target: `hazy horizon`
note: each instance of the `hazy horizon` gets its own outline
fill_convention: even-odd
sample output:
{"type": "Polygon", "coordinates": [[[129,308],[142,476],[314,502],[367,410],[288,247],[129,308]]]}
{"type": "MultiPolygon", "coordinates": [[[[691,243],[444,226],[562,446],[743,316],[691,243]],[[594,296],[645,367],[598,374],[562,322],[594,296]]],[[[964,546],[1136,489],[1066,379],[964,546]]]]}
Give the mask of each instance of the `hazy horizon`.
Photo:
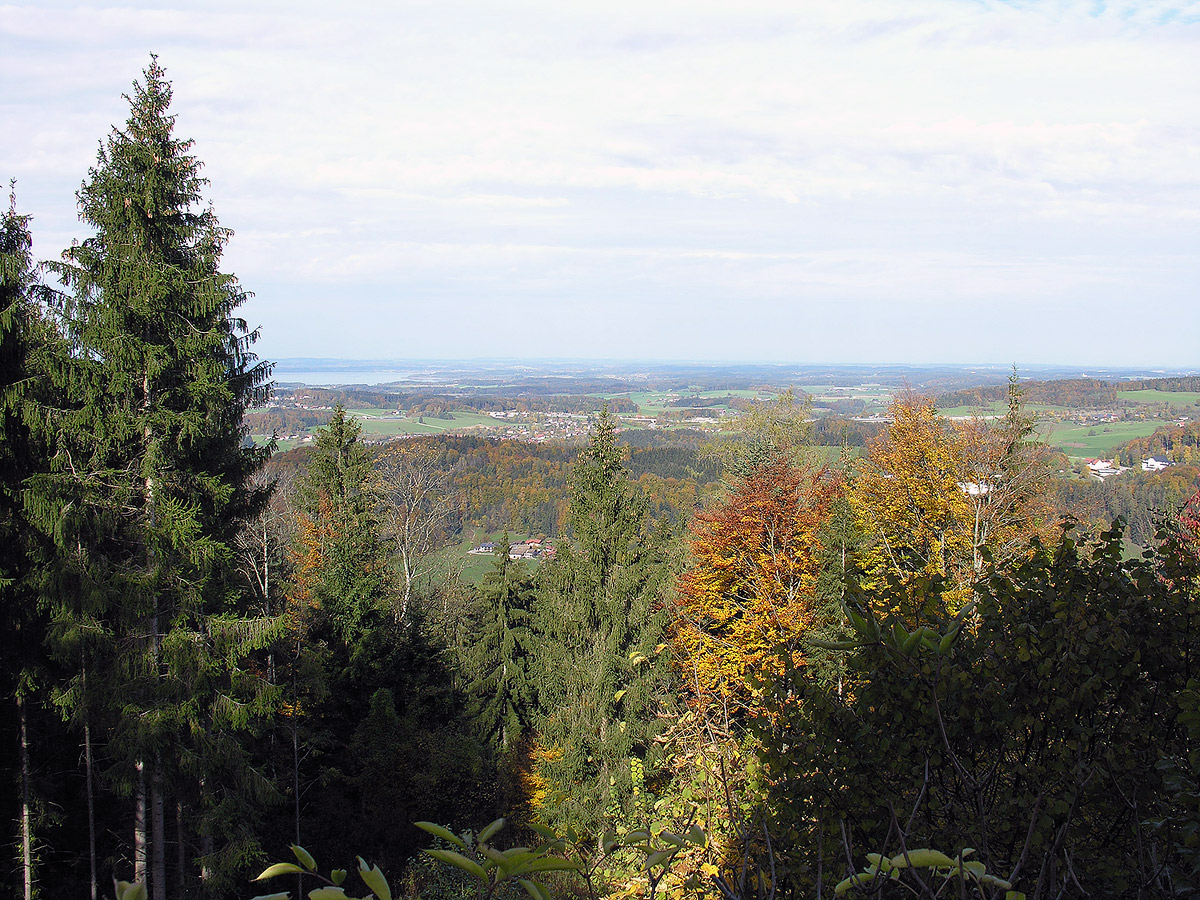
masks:
{"type": "MultiPolygon", "coordinates": [[[[318,386],[380,385],[412,379],[429,380],[437,373],[463,375],[528,369],[531,374],[552,375],[571,370],[573,374],[628,376],[640,368],[659,373],[715,370],[744,371],[778,370],[802,373],[806,370],[851,373],[905,374],[938,371],[989,373],[994,380],[1011,372],[1013,364],[883,363],[814,363],[720,360],[660,360],[489,358],[449,360],[423,359],[368,359],[292,357],[275,360],[274,380],[278,383],[318,386]]],[[[1018,376],[1025,380],[1034,380],[1085,376],[1117,379],[1165,377],[1196,374],[1200,367],[1188,369],[1100,366],[1082,367],[1047,364],[1029,364],[1017,367],[1018,376]]]]}

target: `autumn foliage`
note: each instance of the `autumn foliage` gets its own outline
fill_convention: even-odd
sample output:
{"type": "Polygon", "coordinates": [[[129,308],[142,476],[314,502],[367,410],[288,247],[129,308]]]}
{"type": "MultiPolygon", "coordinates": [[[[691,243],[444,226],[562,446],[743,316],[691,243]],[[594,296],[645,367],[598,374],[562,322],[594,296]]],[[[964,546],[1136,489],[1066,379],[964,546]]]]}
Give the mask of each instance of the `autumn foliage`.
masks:
{"type": "Polygon", "coordinates": [[[1190,540],[1193,546],[1200,548],[1200,490],[1196,491],[1184,505],[1179,514],[1179,520],[1186,538],[1190,540]]]}
{"type": "Polygon", "coordinates": [[[817,534],[839,484],[827,468],[802,465],[783,453],[774,455],[731,482],[729,494],[718,504],[697,514],[691,529],[692,566],[680,578],[675,642],[698,702],[717,703],[734,714],[753,705],[750,675],[778,670],[780,648],[799,665],[803,659],[802,637],[813,623],[820,543],[817,534]]]}
{"type": "Polygon", "coordinates": [[[1012,395],[1009,416],[995,422],[981,419],[949,420],[939,415],[932,399],[913,395],[899,397],[892,407],[893,425],[874,441],[854,483],[851,498],[861,527],[873,542],[864,559],[869,586],[880,588],[890,577],[906,583],[916,578],[941,578],[952,586],[943,598],[954,608],[966,601],[988,558],[1004,566],[1025,551],[1034,536],[1049,539],[1052,529],[1046,494],[1047,465],[1044,446],[1032,439],[1032,425],[1020,414],[1019,397],[1012,395]]]}

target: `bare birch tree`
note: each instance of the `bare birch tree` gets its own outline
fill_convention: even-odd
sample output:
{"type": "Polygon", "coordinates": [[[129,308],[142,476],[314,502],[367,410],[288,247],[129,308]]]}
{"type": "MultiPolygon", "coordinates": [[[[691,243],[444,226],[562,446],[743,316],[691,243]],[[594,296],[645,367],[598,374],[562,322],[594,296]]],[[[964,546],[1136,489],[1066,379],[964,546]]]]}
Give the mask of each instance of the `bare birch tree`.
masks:
{"type": "Polygon", "coordinates": [[[435,447],[429,442],[408,441],[388,448],[378,459],[377,470],[383,502],[383,517],[386,534],[395,547],[402,581],[397,603],[396,616],[399,621],[406,620],[415,584],[435,569],[434,551],[440,548],[448,538],[458,512],[458,503],[451,482],[451,470],[445,466],[435,447]]]}

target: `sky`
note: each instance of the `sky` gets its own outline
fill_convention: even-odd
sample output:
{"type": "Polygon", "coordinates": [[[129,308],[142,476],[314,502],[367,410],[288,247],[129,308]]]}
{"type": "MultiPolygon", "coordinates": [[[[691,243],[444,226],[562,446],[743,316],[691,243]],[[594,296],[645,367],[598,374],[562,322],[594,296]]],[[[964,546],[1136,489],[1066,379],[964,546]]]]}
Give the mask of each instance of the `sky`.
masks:
{"type": "Polygon", "coordinates": [[[62,2],[0,2],[0,179],[15,179],[18,210],[31,215],[36,256],[50,260],[90,232],[78,217],[74,197],[110,128],[124,124],[131,85],[156,52],[173,84],[178,136],[194,139],[217,217],[234,232],[222,263],[254,296],[241,311],[261,332],[259,356],[395,359],[568,358],[834,363],[1011,363],[1200,368],[1200,2],[1033,0],[617,0],[434,0],[430,2],[62,2]]]}

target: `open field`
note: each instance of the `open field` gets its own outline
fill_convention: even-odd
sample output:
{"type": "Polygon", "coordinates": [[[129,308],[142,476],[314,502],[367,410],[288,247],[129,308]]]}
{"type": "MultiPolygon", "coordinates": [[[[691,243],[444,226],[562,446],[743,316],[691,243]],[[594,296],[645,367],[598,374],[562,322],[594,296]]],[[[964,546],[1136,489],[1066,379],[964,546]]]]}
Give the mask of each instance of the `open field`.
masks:
{"type": "Polygon", "coordinates": [[[1047,443],[1053,448],[1062,450],[1067,456],[1083,458],[1110,458],[1117,447],[1128,440],[1149,435],[1162,426],[1163,422],[1150,421],[1146,422],[1117,422],[1101,425],[1053,424],[1044,432],[1047,443]]]}
{"type": "MultiPolygon", "coordinates": [[[[281,453],[302,445],[302,442],[298,440],[281,440],[277,441],[275,452],[281,453]]],[[[256,446],[261,446],[266,444],[270,439],[271,435],[253,434],[249,436],[256,446]]]]}
{"type": "Polygon", "coordinates": [[[357,418],[365,436],[370,437],[395,436],[406,434],[432,434],[484,426],[495,426],[498,422],[489,415],[456,410],[452,414],[453,418],[445,419],[426,416],[424,424],[416,419],[400,418],[380,418],[380,410],[366,409],[355,409],[346,411],[357,418]]]}
{"type": "MultiPolygon", "coordinates": [[[[628,398],[638,405],[640,413],[644,415],[657,415],[680,407],[671,405],[673,401],[694,398],[708,399],[715,398],[770,398],[777,395],[769,392],[746,390],[712,391],[635,391],[613,394],[608,396],[628,398]]],[[[726,407],[715,406],[711,408],[718,411],[726,407]]]]}
{"type": "MultiPolygon", "coordinates": [[[[1008,409],[1007,401],[997,400],[983,407],[973,406],[962,406],[947,408],[938,410],[942,415],[950,417],[967,417],[976,415],[997,416],[1004,416],[1008,409]]],[[[1069,412],[1068,407],[1039,403],[1025,403],[1021,405],[1025,412],[1030,414],[1049,413],[1063,414],[1069,412]]]]}
{"type": "MultiPolygon", "coordinates": [[[[841,460],[842,448],[838,446],[830,446],[816,445],[807,449],[819,463],[834,468],[838,466],[841,460]]],[[[859,458],[865,455],[865,447],[849,447],[849,454],[852,459],[859,458]]]]}
{"type": "Polygon", "coordinates": [[[866,384],[854,386],[838,386],[826,384],[805,384],[797,387],[811,396],[829,399],[871,399],[888,402],[896,391],[892,388],[876,384],[866,384]]]}
{"type": "Polygon", "coordinates": [[[838,386],[826,384],[803,384],[798,388],[810,396],[814,406],[823,406],[840,401],[862,401],[865,405],[862,412],[869,415],[884,413],[891,405],[895,390],[890,387],[874,384],[866,384],[854,386],[838,386]]]}

